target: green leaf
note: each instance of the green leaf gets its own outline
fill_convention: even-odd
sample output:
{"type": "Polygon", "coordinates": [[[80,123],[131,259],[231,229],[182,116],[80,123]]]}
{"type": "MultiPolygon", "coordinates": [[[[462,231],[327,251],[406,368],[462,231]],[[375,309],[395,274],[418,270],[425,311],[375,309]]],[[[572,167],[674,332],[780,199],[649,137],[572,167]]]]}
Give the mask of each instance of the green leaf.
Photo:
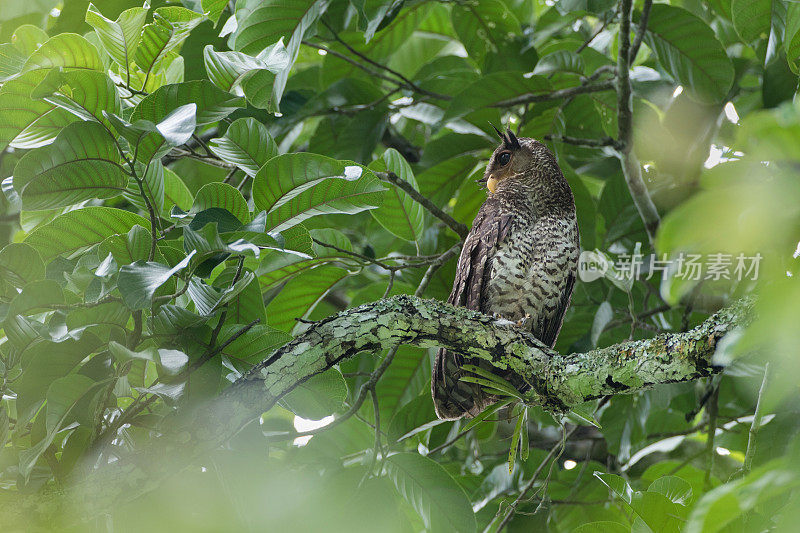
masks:
{"type": "Polygon", "coordinates": [[[24,450],[20,454],[19,472],[22,477],[27,479],[40,456],[54,440],[56,434],[63,424],[72,410],[82,398],[95,392],[100,384],[88,377],[80,374],[74,374],[53,381],[47,392],[46,434],[44,438],[33,446],[24,450]]]}
{"type": "MultiPolygon", "coordinates": [[[[266,316],[262,293],[258,278],[252,275],[252,281],[228,303],[226,320],[231,323],[248,324],[253,321],[257,320],[262,324],[266,324],[266,316]]],[[[226,287],[230,286],[236,271],[236,267],[228,267],[219,274],[214,280],[215,287],[226,287]]],[[[250,274],[254,274],[248,268],[242,271],[250,274]]]]}
{"type": "Polygon", "coordinates": [[[289,66],[290,58],[281,40],[263,50],[254,56],[235,51],[226,51],[218,52],[214,50],[212,45],[206,45],[203,54],[206,71],[210,80],[220,89],[231,92],[251,77],[259,73],[269,73],[268,79],[274,80],[275,75],[289,66]]]}
{"type": "Polygon", "coordinates": [[[202,280],[193,277],[190,282],[189,287],[187,292],[194,303],[198,313],[206,316],[210,315],[235,298],[252,282],[255,277],[251,271],[243,271],[239,279],[234,285],[221,288],[217,288],[207,284],[202,280]]]}
{"type": "Polygon", "coordinates": [[[444,122],[458,118],[475,110],[483,108],[520,96],[528,94],[541,94],[551,90],[551,86],[546,77],[537,75],[527,76],[520,72],[498,72],[483,76],[478,80],[465,87],[462,91],[455,95],[443,118],[444,122]]]}
{"type": "Polygon", "coordinates": [[[91,70],[103,72],[105,70],[97,48],[82,36],[72,33],[61,33],[50,38],[37,49],[27,60],[23,68],[22,73],[39,69],[49,69],[58,67],[91,70]]]}
{"type": "Polygon", "coordinates": [[[291,331],[298,324],[296,318],[304,318],[308,315],[331,288],[348,274],[346,270],[331,266],[322,266],[299,274],[286,284],[278,294],[267,306],[267,314],[269,326],[285,331],[291,331]]]}
{"type": "Polygon", "coordinates": [[[144,261],[137,261],[131,264],[123,265],[120,269],[118,281],[118,288],[126,305],[133,310],[146,308],[150,306],[155,292],[158,288],[169,280],[171,276],[184,269],[190,262],[195,252],[192,251],[180,262],[172,268],[160,263],[144,261]]]}
{"type": "Polygon", "coordinates": [[[221,15],[228,3],[227,0],[202,0],[201,4],[203,11],[208,19],[215,25],[216,25],[221,15]]]}
{"type": "Polygon", "coordinates": [[[781,497],[798,487],[798,479],[794,471],[777,459],[752,472],[744,478],[726,483],[705,494],[694,506],[684,529],[685,533],[714,533],[733,523],[758,506],[766,504],[771,500],[781,497]]]}
{"type": "Polygon", "coordinates": [[[14,170],[14,187],[21,197],[24,209],[46,209],[71,205],[95,198],[109,198],[120,194],[125,188],[127,177],[119,162],[120,156],[114,140],[103,126],[94,122],[76,122],[65,128],[52,145],[39,148],[28,153],[19,161],[14,170]]]}
{"type": "Polygon", "coordinates": [[[790,3],[787,10],[786,21],[784,44],[787,60],[792,71],[796,74],[800,73],[800,4],[794,3],[790,3]]]}
{"type": "Polygon", "coordinates": [[[420,192],[440,207],[446,205],[454,195],[463,181],[477,164],[477,158],[473,155],[463,155],[448,159],[426,169],[416,177],[420,192]]]}
{"type": "Polygon", "coordinates": [[[444,469],[439,463],[415,453],[397,453],[386,458],[385,468],[398,491],[423,519],[426,528],[433,532],[444,531],[470,532],[476,530],[475,515],[465,492],[444,469]]]}
{"type": "Polygon", "coordinates": [[[44,81],[31,92],[31,98],[40,98],[73,114],[85,121],[96,121],[110,127],[110,123],[104,113],[115,114],[120,114],[122,107],[121,102],[113,82],[105,73],[84,70],[64,72],[60,69],[52,69],[44,81]]]}
{"type": "Polygon", "coordinates": [[[190,209],[193,203],[193,196],[184,182],[176,173],[166,167],[163,171],[164,179],[164,202],[163,209],[161,213],[162,217],[167,218],[173,207],[186,211],[190,209]]]}
{"type": "MultiPolygon", "coordinates": [[[[380,207],[369,212],[384,227],[396,236],[409,241],[419,241],[424,230],[424,220],[422,206],[396,186],[390,185],[389,190],[386,194],[380,207]]],[[[394,173],[402,180],[412,185],[415,190],[420,190],[410,166],[400,153],[391,148],[386,150],[380,159],[372,162],[368,168],[375,171],[388,171],[394,173]]]]}
{"type": "Polygon", "coordinates": [[[100,243],[110,235],[127,233],[135,225],[150,227],[149,221],[138,215],[124,210],[106,207],[93,206],[71,211],[58,216],[51,221],[37,228],[23,240],[39,252],[43,260],[47,262],[59,254],[70,254],[80,249],[100,243]]]}
{"type": "MultiPolygon", "coordinates": [[[[156,131],[150,129],[148,133],[139,133],[139,160],[146,162],[151,158],[163,155],[170,147],[185,143],[196,127],[216,122],[226,117],[236,109],[244,106],[244,100],[219,89],[206,79],[168,85],[161,87],[143,99],[135,108],[129,119],[133,126],[143,131],[149,130],[138,123],[143,120],[145,124],[157,124],[156,131]]],[[[129,138],[133,145],[137,140],[129,138]]]]}
{"type": "Polygon", "coordinates": [[[689,482],[679,477],[673,476],[664,476],[657,479],[651,483],[647,490],[650,492],[657,492],[663,495],[673,502],[679,504],[687,505],[690,501],[692,497],[692,488],[689,482]]]}
{"type": "Polygon", "coordinates": [[[96,34],[103,48],[115,62],[127,70],[140,41],[142,31],[147,13],[147,9],[140,7],[131,8],[122,12],[114,22],[103,16],[91,2],[86,12],[85,21],[94,28],[96,34]]]}
{"type": "Polygon", "coordinates": [[[318,420],[341,410],[347,395],[347,386],[341,373],[338,369],[332,368],[315,376],[299,385],[281,399],[280,404],[298,416],[307,419],[318,420]]]}
{"type": "Polygon", "coordinates": [[[8,309],[9,316],[20,315],[31,315],[34,310],[38,312],[49,310],[51,305],[65,303],[63,292],[58,283],[50,279],[44,279],[31,282],[25,286],[22,290],[11,302],[8,309]]]}
{"type": "Polygon", "coordinates": [[[286,48],[290,64],[278,74],[273,82],[271,96],[266,109],[271,112],[277,112],[291,68],[298,56],[301,43],[318,18],[324,13],[328,5],[329,0],[268,0],[261,2],[244,17],[237,8],[236,19],[239,27],[233,36],[233,48],[247,54],[255,54],[276,43],[282,38],[287,43],[286,48]]]}
{"type": "Polygon", "coordinates": [[[253,187],[253,199],[257,208],[268,211],[267,230],[281,231],[318,214],[353,214],[380,206],[385,188],[373,173],[362,167],[315,154],[298,153],[280,155],[269,160],[257,173],[253,187]]]}
{"type": "Polygon", "coordinates": [[[376,387],[376,391],[380,399],[381,420],[390,420],[399,408],[429,388],[431,364],[428,350],[407,346],[399,346],[391,365],[387,368],[376,387]]]}
{"type": "Polygon", "coordinates": [[[765,37],[769,34],[771,18],[771,6],[774,0],[732,0],[731,5],[731,14],[734,27],[744,42],[749,43],[763,36],[765,37]]]}
{"type": "Polygon", "coordinates": [[[656,4],[652,7],[645,38],[648,45],[656,54],[660,63],[667,72],[680,83],[689,89],[692,95],[700,101],[711,103],[722,101],[727,95],[733,81],[734,69],[722,46],[716,38],[712,29],[702,20],[684,9],[664,4],[656,4]]]}
{"type": "Polygon", "coordinates": [[[45,274],[45,267],[39,254],[33,247],[25,243],[9,243],[0,250],[0,278],[3,284],[9,284],[14,287],[21,288],[33,281],[44,278],[45,274]]]}
{"type": "Polygon", "coordinates": [[[278,149],[277,145],[263,124],[252,117],[236,119],[228,128],[222,137],[211,139],[208,144],[211,151],[226,162],[236,165],[248,175],[254,177],[260,168],[270,159],[278,155],[278,149]]]}
{"type": "Polygon", "coordinates": [[[47,75],[47,71],[38,70],[26,73],[15,79],[4,83],[0,91],[0,149],[5,149],[9,144],[18,148],[33,148],[47,144],[53,140],[65,125],[76,120],[75,116],[63,110],[48,102],[33,99],[29,96],[33,90],[47,75]]]}
{"type": "MultiPolygon", "coordinates": [[[[263,360],[276,349],[290,341],[293,337],[286,332],[275,329],[263,324],[258,324],[236,339],[223,350],[222,354],[250,365],[255,364],[263,360]]],[[[228,338],[234,333],[239,330],[241,326],[236,324],[223,325],[219,338],[228,338]]]]}
{"type": "Polygon", "coordinates": [[[616,475],[594,472],[595,477],[599,479],[637,515],[651,531],[678,533],[682,528],[685,517],[687,513],[687,508],[670,500],[660,492],[644,492],[634,491],[624,479],[616,475]]]}
{"type": "Polygon", "coordinates": [[[188,36],[192,29],[205,20],[203,15],[181,7],[160,7],[153,12],[153,22],[144,26],[141,36],[141,41],[136,49],[134,58],[139,69],[146,74],[147,79],[167,53],[181,44],[188,36]]]}
{"type": "Polygon", "coordinates": [[[141,181],[141,189],[135,178],[131,177],[128,181],[125,197],[130,203],[142,211],[148,211],[147,205],[142,195],[141,190],[142,189],[153,207],[156,214],[162,212],[164,204],[164,167],[160,160],[155,160],[146,165],[139,162],[135,163],[136,172],[141,181]]]}
{"type": "Polygon", "coordinates": [[[191,211],[197,213],[212,208],[219,208],[224,209],[231,213],[243,224],[247,224],[251,220],[250,213],[247,203],[240,191],[226,183],[215,182],[204,185],[196,194],[191,211]]]}
{"type": "Polygon", "coordinates": [[[470,58],[479,64],[483,63],[483,59],[489,53],[502,53],[505,35],[515,35],[520,33],[520,23],[504,2],[497,0],[485,0],[478,3],[454,6],[451,12],[452,25],[456,33],[466,49],[470,58]]]}

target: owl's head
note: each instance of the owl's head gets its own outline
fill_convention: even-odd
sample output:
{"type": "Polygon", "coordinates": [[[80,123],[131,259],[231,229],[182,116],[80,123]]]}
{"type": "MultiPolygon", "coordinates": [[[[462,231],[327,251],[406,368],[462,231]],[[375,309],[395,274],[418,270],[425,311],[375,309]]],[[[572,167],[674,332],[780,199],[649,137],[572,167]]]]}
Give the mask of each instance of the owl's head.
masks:
{"type": "Polygon", "coordinates": [[[519,185],[532,190],[562,189],[566,182],[552,153],[544,144],[532,138],[519,138],[509,129],[502,133],[495,128],[502,141],[493,154],[487,166],[484,176],[484,180],[490,193],[494,193],[511,185],[519,185]]]}

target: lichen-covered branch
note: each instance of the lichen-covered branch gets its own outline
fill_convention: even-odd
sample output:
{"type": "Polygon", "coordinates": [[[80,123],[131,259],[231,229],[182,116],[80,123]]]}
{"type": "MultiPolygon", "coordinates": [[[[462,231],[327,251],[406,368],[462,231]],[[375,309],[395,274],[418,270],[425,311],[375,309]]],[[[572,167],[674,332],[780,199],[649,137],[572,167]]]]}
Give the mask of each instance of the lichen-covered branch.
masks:
{"type": "Polygon", "coordinates": [[[74,515],[74,521],[86,520],[158,486],[164,478],[192,463],[196,458],[224,443],[298,385],[347,358],[364,351],[376,352],[402,344],[424,347],[442,347],[488,361],[497,368],[513,370],[532,387],[525,393],[526,401],[560,411],[604,395],[634,392],[656,384],[693,380],[722,370],[711,361],[718,343],[730,331],[748,320],[752,305],[745,300],[719,312],[689,332],[659,335],[651,339],[627,342],[583,353],[560,355],[509,322],[445,303],[404,294],[353,308],[318,322],[275,352],[218,397],[180,412],[151,444],[116,462],[85,472],[66,493],[52,493],[49,498],[39,495],[5,508],[0,517],[10,521],[45,514],[74,515]]]}
{"type": "Polygon", "coordinates": [[[441,302],[403,295],[363,305],[317,323],[305,333],[278,350],[230,389],[229,394],[236,395],[238,390],[258,384],[265,401],[260,407],[267,407],[302,380],[324,371],[340,361],[363,351],[377,351],[399,344],[409,344],[421,347],[441,347],[490,362],[494,367],[512,370],[533,387],[525,396],[528,401],[557,409],[565,409],[604,395],[641,390],[656,384],[692,380],[718,372],[720,368],[712,363],[711,358],[720,339],[746,317],[750,305],[742,303],[718,312],[690,332],[662,334],[650,339],[623,343],[583,353],[561,355],[510,323],[441,302]]]}

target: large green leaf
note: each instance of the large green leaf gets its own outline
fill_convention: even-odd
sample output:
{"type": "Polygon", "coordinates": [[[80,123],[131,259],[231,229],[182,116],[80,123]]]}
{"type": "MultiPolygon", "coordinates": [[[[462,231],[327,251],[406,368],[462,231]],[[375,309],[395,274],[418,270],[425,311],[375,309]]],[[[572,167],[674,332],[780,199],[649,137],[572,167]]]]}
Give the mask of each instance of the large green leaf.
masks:
{"type": "Polygon", "coordinates": [[[324,13],[330,0],[267,0],[257,4],[246,16],[237,9],[236,18],[238,28],[233,37],[234,41],[233,48],[247,54],[255,54],[276,43],[283,37],[285,44],[289,60],[288,66],[278,73],[272,85],[271,97],[267,106],[268,111],[277,113],[291,67],[297,59],[301,43],[318,18],[324,13]]]}
{"type": "Polygon", "coordinates": [[[118,286],[124,302],[132,310],[148,308],[151,303],[156,290],[169,280],[172,276],[185,268],[190,262],[195,252],[190,252],[184,259],[172,268],[160,263],[144,261],[138,261],[121,267],[118,280],[118,286]]]}
{"type": "Polygon", "coordinates": [[[158,64],[166,55],[169,51],[174,49],[182,43],[188,36],[192,29],[205,20],[203,15],[181,7],[160,7],[153,12],[153,22],[144,26],[141,36],[141,41],[136,49],[134,57],[138,67],[149,77],[152,72],[157,69],[158,64]]]}
{"type": "Polygon", "coordinates": [[[400,346],[391,364],[379,381],[376,388],[380,401],[381,416],[382,420],[390,420],[400,407],[414,398],[429,388],[431,366],[428,350],[407,346],[400,346]]]}
{"type": "Polygon", "coordinates": [[[771,18],[771,6],[774,0],[732,0],[731,5],[731,14],[734,27],[744,41],[749,43],[761,37],[769,34],[771,18]]]}
{"type": "Polygon", "coordinates": [[[520,23],[504,2],[497,0],[487,0],[477,3],[467,3],[456,6],[451,10],[452,25],[472,60],[481,65],[486,55],[492,53],[502,53],[505,35],[512,35],[520,33],[520,23]]]}
{"type": "Polygon", "coordinates": [[[688,509],[681,504],[670,499],[661,491],[667,491],[665,486],[655,486],[653,491],[634,491],[624,479],[617,475],[594,472],[595,477],[599,479],[636,514],[637,520],[641,520],[651,531],[668,532],[678,533],[681,529],[688,509]]]}
{"type": "Polygon", "coordinates": [[[7,283],[17,288],[22,288],[28,283],[44,277],[45,273],[45,267],[37,251],[29,245],[24,243],[11,243],[0,249],[0,278],[4,284],[7,283]]]}
{"type": "Polygon", "coordinates": [[[70,254],[81,249],[101,242],[111,235],[116,234],[126,234],[135,225],[150,227],[149,221],[134,213],[116,208],[92,206],[68,212],[37,228],[25,238],[24,242],[35,248],[46,262],[60,254],[70,254]]]}
{"type": "Polygon", "coordinates": [[[19,471],[20,475],[27,479],[40,456],[53,441],[58,431],[63,425],[70,413],[82,398],[97,391],[99,384],[90,378],[80,374],[73,374],[56,380],[51,384],[47,392],[46,423],[46,433],[43,439],[34,445],[22,451],[20,455],[19,471]]]}
{"type": "Polygon", "coordinates": [[[228,184],[216,182],[207,184],[200,189],[195,196],[192,208],[192,212],[198,212],[213,208],[219,208],[224,209],[232,214],[243,224],[250,222],[250,212],[248,208],[247,203],[240,191],[228,184]]]}
{"type": "MultiPolygon", "coordinates": [[[[260,324],[266,324],[266,319],[265,308],[261,289],[258,278],[253,275],[252,280],[247,286],[232,299],[228,302],[227,309],[226,321],[230,323],[248,324],[254,320],[258,320],[260,324]]],[[[217,288],[230,286],[237,270],[237,267],[228,267],[219,274],[214,280],[214,284],[217,288]]],[[[252,273],[248,268],[242,271],[252,275],[252,273]]]]}
{"type": "Polygon", "coordinates": [[[34,148],[51,142],[61,130],[65,126],[77,118],[73,115],[48,102],[32,99],[30,95],[34,88],[45,78],[47,71],[38,70],[25,73],[17,78],[4,83],[0,91],[0,150],[11,144],[19,148],[34,148]]]}
{"type": "Polygon", "coordinates": [[[217,122],[244,105],[244,100],[219,89],[206,79],[168,85],[161,87],[143,99],[135,108],[129,119],[135,127],[140,120],[157,125],[158,132],[152,131],[141,135],[138,158],[145,162],[164,153],[172,146],[186,142],[186,132],[195,127],[217,122]],[[194,123],[188,120],[190,107],[194,105],[194,123]],[[179,135],[172,139],[166,134],[174,128],[179,135]],[[166,126],[169,118],[174,126],[166,126]]]}
{"type": "Polygon", "coordinates": [[[347,395],[347,386],[341,373],[338,369],[332,368],[302,383],[282,398],[280,403],[295,414],[305,419],[319,420],[340,410],[347,395]]]}
{"type": "Polygon", "coordinates": [[[176,173],[166,167],[164,170],[164,203],[162,213],[163,218],[167,218],[173,207],[176,207],[184,211],[188,211],[191,207],[193,202],[193,198],[192,194],[182,179],[176,173]]]}
{"type": "Polygon", "coordinates": [[[798,487],[798,478],[792,467],[787,467],[779,459],[752,472],[745,477],[722,485],[704,495],[694,507],[683,531],[690,533],[714,533],[721,530],[725,530],[728,525],[737,523],[744,515],[758,506],[767,505],[770,501],[790,493],[798,487]]]}
{"type": "Polygon", "coordinates": [[[52,144],[29,152],[19,161],[14,170],[14,187],[21,196],[24,209],[45,209],[70,205],[95,198],[107,198],[120,194],[125,188],[127,177],[119,162],[120,156],[114,140],[103,126],[95,122],[76,122],[65,128],[52,144]]]}
{"type": "Polygon", "coordinates": [[[133,124],[114,115],[105,115],[120,133],[127,139],[131,146],[136,160],[146,165],[154,158],[161,157],[174,147],[183,144],[189,140],[196,127],[196,118],[197,106],[194,102],[179,106],[167,113],[157,123],[147,119],[136,120],[133,124]]]}
{"type": "Polygon", "coordinates": [[[248,287],[255,277],[251,271],[243,271],[240,277],[235,284],[220,288],[209,285],[195,277],[192,278],[187,292],[194,303],[197,312],[203,315],[209,315],[233,300],[243,291],[248,287]]]}
{"type": "Polygon", "coordinates": [[[273,300],[267,306],[268,325],[281,330],[290,331],[298,324],[297,319],[306,317],[332,287],[347,275],[347,271],[337,267],[329,266],[323,266],[301,273],[288,282],[273,300]]]}
{"type": "Polygon", "coordinates": [[[521,95],[530,94],[538,94],[548,92],[551,86],[546,77],[536,75],[527,77],[521,72],[498,72],[484,76],[466,87],[454,97],[442,120],[448,121],[462,116],[475,110],[490,106],[521,95]]]}
{"type": "Polygon", "coordinates": [[[59,69],[52,69],[44,81],[31,92],[31,98],[40,98],[69,112],[84,120],[101,122],[105,125],[110,125],[104,113],[109,114],[121,114],[122,105],[114,84],[105,73],[90,71],[75,71],[63,72],[59,69]]]}
{"type": "Polygon", "coordinates": [[[733,81],[734,71],[733,66],[724,49],[715,36],[714,32],[704,21],[682,8],[663,4],[655,4],[652,8],[647,28],[646,41],[648,45],[656,54],[663,68],[680,83],[689,89],[693,96],[703,102],[719,102],[726,97],[733,81]]]}
{"type": "Polygon", "coordinates": [[[464,491],[445,470],[439,463],[415,453],[397,453],[386,458],[385,467],[389,476],[402,496],[416,511],[424,521],[426,529],[434,532],[443,531],[469,532],[476,530],[476,523],[471,504],[464,491]]]}
{"type": "Polygon", "coordinates": [[[40,69],[48,69],[58,67],[62,67],[66,69],[86,69],[104,72],[104,67],[97,48],[82,36],[72,33],[63,33],[54,36],[40,46],[27,60],[23,68],[23,72],[40,69]]]}
{"type": "Polygon", "coordinates": [[[134,53],[138,46],[147,13],[147,9],[140,7],[131,8],[121,12],[115,22],[105,18],[91,2],[87,10],[85,18],[86,22],[93,27],[102,46],[112,59],[127,71],[129,65],[133,60],[134,53]]]}
{"type": "MultiPolygon", "coordinates": [[[[401,238],[410,241],[418,241],[421,237],[424,230],[424,219],[422,206],[413,200],[406,192],[391,184],[380,207],[369,212],[384,227],[392,233],[401,238]]],[[[390,148],[385,151],[381,158],[370,163],[369,168],[376,171],[388,171],[393,173],[402,180],[412,185],[415,190],[419,189],[411,167],[401,154],[394,149],[390,148]]]]}
{"type": "Polygon", "coordinates": [[[795,74],[800,73],[800,4],[792,3],[787,8],[784,45],[788,63],[795,74]]]}
{"type": "Polygon", "coordinates": [[[237,109],[245,105],[244,100],[220,89],[207,80],[196,80],[161,87],[149,95],[137,105],[131,116],[131,123],[141,119],[156,122],[162,119],[171,111],[181,106],[192,103],[197,105],[197,126],[214,123],[221,120],[237,109]]]}
{"type": "Polygon", "coordinates": [[[376,176],[370,171],[354,164],[349,164],[316,154],[299,153],[280,155],[269,160],[257,173],[253,188],[253,199],[257,208],[268,211],[267,230],[280,231],[318,214],[346,213],[351,214],[378,207],[382,200],[384,188],[376,176]]]}
{"type": "Polygon", "coordinates": [[[252,117],[236,119],[228,128],[223,136],[209,140],[209,148],[219,157],[229,163],[236,165],[248,175],[254,177],[260,168],[270,159],[279,154],[277,145],[263,124],[252,117]]]}
{"type": "Polygon", "coordinates": [[[226,91],[231,91],[250,77],[261,72],[269,73],[269,79],[274,79],[275,75],[288,67],[290,59],[281,40],[263,50],[253,57],[242,52],[232,51],[215,52],[212,45],[208,45],[204,48],[203,55],[206,69],[209,79],[217,86],[226,91]]]}

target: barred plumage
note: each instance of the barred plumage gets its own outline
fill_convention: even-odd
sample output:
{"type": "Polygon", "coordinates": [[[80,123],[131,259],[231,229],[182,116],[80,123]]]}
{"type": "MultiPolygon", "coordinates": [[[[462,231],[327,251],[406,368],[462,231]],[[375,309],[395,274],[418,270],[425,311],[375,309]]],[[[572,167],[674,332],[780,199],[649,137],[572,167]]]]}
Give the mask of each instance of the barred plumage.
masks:
{"type": "MultiPolygon", "coordinates": [[[[574,287],[579,253],[578,227],[572,193],[554,157],[544,145],[530,138],[517,138],[508,130],[502,137],[504,143],[495,150],[484,175],[490,194],[478,212],[462,250],[449,303],[520,322],[544,343],[553,347],[574,287]]],[[[466,361],[458,354],[440,349],[433,368],[432,391],[437,415],[444,420],[476,415],[495,400],[475,385],[461,381],[461,367],[466,361]]],[[[518,376],[507,374],[502,376],[520,388],[526,387],[518,376]]],[[[496,371],[484,362],[483,367],[496,371]]]]}

